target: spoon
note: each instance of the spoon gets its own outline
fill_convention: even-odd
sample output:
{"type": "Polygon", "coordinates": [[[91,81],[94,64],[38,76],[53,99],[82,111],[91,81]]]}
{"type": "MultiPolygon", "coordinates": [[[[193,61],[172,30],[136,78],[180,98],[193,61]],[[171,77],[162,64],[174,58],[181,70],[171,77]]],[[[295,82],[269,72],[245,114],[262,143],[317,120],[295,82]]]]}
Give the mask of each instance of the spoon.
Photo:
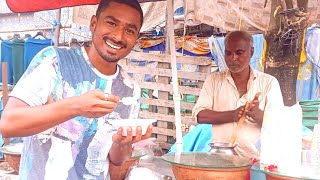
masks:
{"type": "MultiPolygon", "coordinates": [[[[125,105],[131,105],[136,103],[137,101],[138,100],[134,97],[124,97],[118,101],[122,103],[125,105]]],[[[105,99],[108,99],[109,94],[107,93],[105,93],[105,99]]]]}
{"type": "Polygon", "coordinates": [[[244,122],[246,118],[246,110],[248,110],[250,103],[247,102],[245,105],[245,109],[244,112],[240,118],[238,122],[238,124],[236,128],[233,133],[229,142],[229,146],[233,146],[237,138],[238,134],[238,133],[242,127],[244,122]]]}
{"type": "Polygon", "coordinates": [[[124,97],[118,101],[122,103],[125,105],[131,105],[137,103],[137,99],[134,97],[124,97]]]}

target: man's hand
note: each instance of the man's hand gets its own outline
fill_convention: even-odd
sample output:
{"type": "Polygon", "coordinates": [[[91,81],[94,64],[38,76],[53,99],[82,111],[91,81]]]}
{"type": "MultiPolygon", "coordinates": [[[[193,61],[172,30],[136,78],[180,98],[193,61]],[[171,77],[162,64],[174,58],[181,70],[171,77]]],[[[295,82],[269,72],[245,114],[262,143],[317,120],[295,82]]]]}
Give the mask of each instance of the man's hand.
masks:
{"type": "Polygon", "coordinates": [[[112,112],[113,112],[119,100],[119,97],[111,94],[106,94],[99,89],[95,89],[87,92],[80,96],[74,98],[78,98],[77,100],[79,107],[79,115],[84,116],[90,118],[95,118],[103,116],[112,112]]]}
{"type": "Polygon", "coordinates": [[[140,126],[136,128],[136,135],[134,136],[132,136],[132,129],[130,128],[127,129],[127,136],[122,136],[123,128],[119,128],[116,134],[114,134],[112,138],[113,142],[119,145],[129,145],[131,146],[132,144],[137,142],[141,140],[147,139],[151,136],[152,130],[153,125],[149,125],[148,127],[145,135],[142,135],[142,130],[140,126]]]}
{"type": "Polygon", "coordinates": [[[141,127],[137,127],[136,132],[136,136],[132,136],[132,129],[130,128],[127,129],[127,136],[122,136],[123,129],[119,128],[116,134],[114,134],[112,138],[113,142],[112,146],[109,152],[109,158],[112,163],[117,166],[121,165],[125,162],[131,157],[133,148],[132,149],[132,144],[141,140],[146,139],[150,137],[152,132],[152,125],[149,125],[149,126],[145,135],[142,135],[142,132],[141,127]]]}
{"type": "Polygon", "coordinates": [[[264,113],[260,108],[259,110],[259,105],[260,101],[259,100],[259,96],[261,95],[260,91],[259,93],[257,93],[252,101],[250,102],[247,114],[247,116],[251,118],[256,122],[261,125],[262,125],[263,117],[263,113],[264,113]]]}
{"type": "Polygon", "coordinates": [[[243,106],[238,107],[235,111],[237,115],[237,120],[236,120],[238,123],[239,119],[244,115],[242,114],[247,112],[245,109],[245,105],[243,106]]]}
{"type": "Polygon", "coordinates": [[[259,102],[259,97],[261,94],[260,92],[256,94],[254,98],[251,102],[250,101],[247,109],[245,109],[243,105],[242,107],[238,108],[239,110],[238,117],[240,118],[244,112],[249,117],[249,121],[251,121],[259,123],[261,125],[262,125],[263,117],[263,113],[264,113],[260,108],[259,110],[259,106],[260,100],[259,102]]]}

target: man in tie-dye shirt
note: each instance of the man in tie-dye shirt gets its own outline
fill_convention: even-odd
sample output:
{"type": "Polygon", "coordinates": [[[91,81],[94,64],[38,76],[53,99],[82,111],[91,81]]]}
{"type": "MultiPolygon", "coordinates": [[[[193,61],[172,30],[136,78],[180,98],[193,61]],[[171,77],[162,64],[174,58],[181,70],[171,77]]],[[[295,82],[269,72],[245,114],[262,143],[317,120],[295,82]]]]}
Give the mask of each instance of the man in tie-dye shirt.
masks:
{"type": "Polygon", "coordinates": [[[92,43],[90,47],[82,48],[58,48],[50,47],[40,51],[33,60],[25,73],[12,92],[4,111],[0,124],[0,130],[4,137],[24,136],[24,146],[20,166],[20,178],[33,180],[44,179],[56,179],[60,180],[67,179],[73,180],[80,179],[109,179],[108,167],[110,162],[116,165],[122,164],[132,155],[132,144],[143,139],[150,137],[153,126],[148,127],[147,134],[141,135],[141,127],[137,127],[137,135],[133,137],[131,128],[114,130],[107,121],[111,119],[137,118],[139,107],[140,90],[117,63],[129,53],[137,40],[143,21],[143,14],[139,3],[134,0],[101,0],[95,16],[91,18],[90,28],[92,35],[92,43]],[[131,99],[129,105],[119,102],[119,98],[131,99]],[[127,131],[128,135],[122,137],[122,131],[127,131]]]}

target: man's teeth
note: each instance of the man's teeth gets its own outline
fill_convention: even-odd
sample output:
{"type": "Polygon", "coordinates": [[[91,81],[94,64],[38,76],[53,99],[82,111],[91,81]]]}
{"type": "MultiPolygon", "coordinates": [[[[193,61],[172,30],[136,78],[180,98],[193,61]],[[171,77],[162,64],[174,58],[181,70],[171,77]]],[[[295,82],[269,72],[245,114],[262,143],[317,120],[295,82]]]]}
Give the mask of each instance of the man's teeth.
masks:
{"type": "Polygon", "coordinates": [[[116,46],[106,41],[106,44],[113,48],[114,49],[120,49],[121,47],[116,46]]]}

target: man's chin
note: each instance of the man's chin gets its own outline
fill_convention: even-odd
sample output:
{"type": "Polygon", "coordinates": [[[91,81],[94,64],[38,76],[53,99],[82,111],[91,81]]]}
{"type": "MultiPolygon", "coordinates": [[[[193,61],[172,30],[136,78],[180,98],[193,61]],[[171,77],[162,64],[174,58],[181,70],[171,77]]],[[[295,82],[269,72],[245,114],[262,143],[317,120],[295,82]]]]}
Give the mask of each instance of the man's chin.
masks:
{"type": "Polygon", "coordinates": [[[104,60],[110,63],[116,63],[121,59],[119,58],[103,58],[104,60]]]}
{"type": "Polygon", "coordinates": [[[232,73],[240,73],[246,69],[244,68],[241,69],[237,68],[232,68],[230,69],[229,67],[229,71],[232,73]]]}
{"type": "Polygon", "coordinates": [[[107,62],[112,63],[116,63],[121,59],[122,59],[120,56],[116,55],[108,55],[104,54],[100,56],[107,62]]]}
{"type": "Polygon", "coordinates": [[[124,54],[122,53],[112,53],[104,50],[98,49],[96,48],[99,55],[107,62],[112,63],[117,63],[120,59],[124,58],[119,54],[124,54]]]}
{"type": "Polygon", "coordinates": [[[229,71],[233,73],[235,73],[239,71],[240,70],[236,68],[232,68],[228,67],[229,71]]]}

